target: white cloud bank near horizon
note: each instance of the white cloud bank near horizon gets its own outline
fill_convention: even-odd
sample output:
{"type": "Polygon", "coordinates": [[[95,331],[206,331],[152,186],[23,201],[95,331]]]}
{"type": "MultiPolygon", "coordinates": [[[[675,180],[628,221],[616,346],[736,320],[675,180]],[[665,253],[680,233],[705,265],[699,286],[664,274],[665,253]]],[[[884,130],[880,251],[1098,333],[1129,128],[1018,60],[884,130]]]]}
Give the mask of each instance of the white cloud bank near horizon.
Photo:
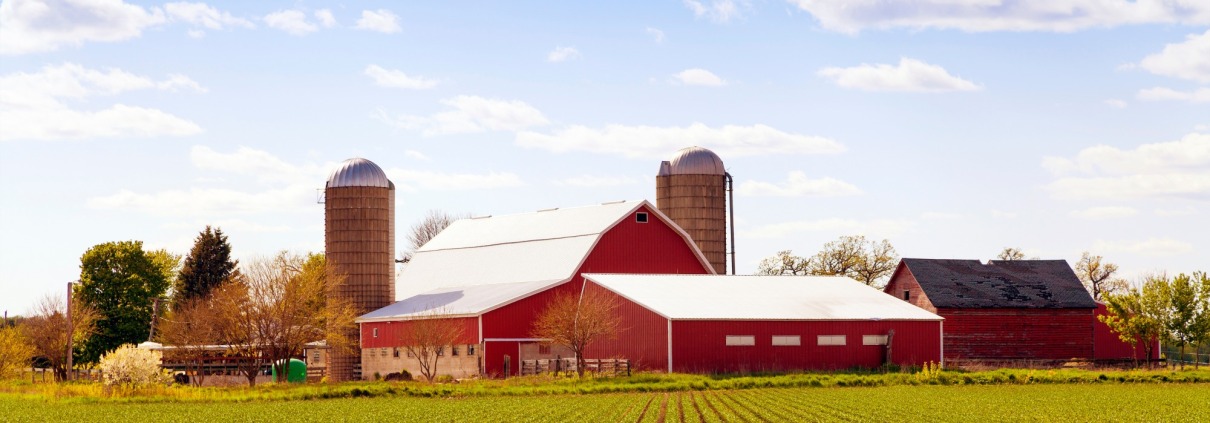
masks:
{"type": "Polygon", "coordinates": [[[1073,158],[1047,157],[1043,158],[1043,166],[1058,178],[1046,187],[1054,197],[1065,199],[1116,199],[1165,198],[1210,199],[1210,134],[1191,133],[1176,141],[1145,144],[1131,150],[1124,150],[1116,147],[1100,145],[1083,149],[1073,158]]]}

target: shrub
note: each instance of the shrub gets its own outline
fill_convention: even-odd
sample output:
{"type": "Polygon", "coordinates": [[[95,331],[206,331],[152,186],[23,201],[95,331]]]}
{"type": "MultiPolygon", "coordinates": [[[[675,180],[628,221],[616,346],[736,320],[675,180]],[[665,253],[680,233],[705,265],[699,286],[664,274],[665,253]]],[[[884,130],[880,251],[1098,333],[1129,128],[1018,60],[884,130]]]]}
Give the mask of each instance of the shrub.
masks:
{"type": "Polygon", "coordinates": [[[440,375],[435,377],[434,381],[438,383],[451,383],[455,381],[454,377],[450,375],[440,375]]]}
{"type": "Polygon", "coordinates": [[[21,331],[15,327],[4,327],[0,329],[0,380],[15,378],[21,374],[24,368],[28,367],[31,358],[34,354],[34,348],[21,331]]]}
{"type": "Polygon", "coordinates": [[[171,375],[161,368],[161,352],[138,348],[130,344],[125,344],[106,354],[100,359],[99,366],[103,373],[105,385],[109,386],[120,385],[134,388],[158,384],[166,384],[172,381],[171,375]]]}

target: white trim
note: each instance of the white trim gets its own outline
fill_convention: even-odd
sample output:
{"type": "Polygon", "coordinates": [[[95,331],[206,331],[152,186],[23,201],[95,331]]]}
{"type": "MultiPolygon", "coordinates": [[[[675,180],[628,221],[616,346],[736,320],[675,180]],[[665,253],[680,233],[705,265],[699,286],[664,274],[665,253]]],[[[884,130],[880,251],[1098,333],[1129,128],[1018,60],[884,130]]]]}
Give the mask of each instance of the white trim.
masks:
{"type": "Polygon", "coordinates": [[[585,282],[591,281],[595,285],[629,301],[640,306],[646,310],[666,319],[668,319],[671,325],[671,318],[657,311],[653,308],[621,293],[611,289],[608,287],[599,283],[591,277],[593,274],[584,273],[585,282]]]}
{"type": "Polygon", "coordinates": [[[667,357],[668,365],[668,372],[670,375],[673,371],[673,355],[672,332],[672,320],[667,318],[667,339],[668,359],[667,357]]]}
{"type": "Polygon", "coordinates": [[[551,340],[546,338],[486,338],[482,341],[487,342],[546,342],[551,340]]]}
{"type": "Polygon", "coordinates": [[[478,340],[481,345],[484,341],[483,330],[483,319],[482,315],[478,315],[478,340]]]}
{"type": "Polygon", "coordinates": [[[945,361],[944,348],[944,330],[943,326],[945,321],[939,321],[940,343],[940,353],[941,366],[944,370],[945,361]]]}

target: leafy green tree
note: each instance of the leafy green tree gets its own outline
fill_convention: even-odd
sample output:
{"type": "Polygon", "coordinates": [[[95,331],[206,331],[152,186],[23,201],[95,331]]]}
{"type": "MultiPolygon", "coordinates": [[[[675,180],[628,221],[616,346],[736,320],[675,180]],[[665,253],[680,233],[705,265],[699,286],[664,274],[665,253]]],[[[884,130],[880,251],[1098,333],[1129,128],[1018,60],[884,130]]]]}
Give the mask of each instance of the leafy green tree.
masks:
{"type": "Polygon", "coordinates": [[[170,262],[162,253],[150,254],[142,249],[142,241],[122,241],[99,244],[86,251],[82,257],[80,283],[76,288],[81,300],[99,313],[96,333],[86,341],[81,356],[83,361],[94,362],[102,355],[126,343],[138,344],[148,339],[153,317],[154,302],[165,294],[169,286],[167,266],[170,262]]]}
{"type": "Polygon", "coordinates": [[[1170,281],[1168,292],[1170,316],[1166,323],[1167,340],[1179,348],[1181,356],[1180,364],[1183,368],[1183,359],[1186,346],[1195,344],[1199,341],[1200,333],[1198,314],[1198,300],[1199,289],[1193,277],[1185,274],[1179,274],[1170,281]]]}
{"type": "Polygon", "coordinates": [[[238,261],[231,258],[231,247],[221,229],[206,226],[196,239],[180,270],[174,295],[174,305],[179,305],[191,300],[208,297],[211,291],[234,273],[238,272],[238,261]]]}
{"type": "Polygon", "coordinates": [[[1201,360],[1197,355],[1207,343],[1210,343],[1210,274],[1204,271],[1193,272],[1191,279],[1197,291],[1195,302],[1195,310],[1193,316],[1192,332],[1194,336],[1191,343],[1197,347],[1195,350],[1195,368],[1199,367],[1201,360]]]}

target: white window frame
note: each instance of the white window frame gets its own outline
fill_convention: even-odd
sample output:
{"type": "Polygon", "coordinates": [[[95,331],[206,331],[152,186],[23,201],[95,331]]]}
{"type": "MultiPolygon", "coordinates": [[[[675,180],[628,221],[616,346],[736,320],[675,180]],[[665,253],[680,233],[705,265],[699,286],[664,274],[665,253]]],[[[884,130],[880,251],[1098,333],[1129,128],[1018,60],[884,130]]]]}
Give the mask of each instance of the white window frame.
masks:
{"type": "Polygon", "coordinates": [[[847,335],[817,335],[817,346],[843,346],[847,345],[847,335]]]}
{"type": "Polygon", "coordinates": [[[372,328],[372,337],[377,339],[379,332],[378,328],[372,328]]]}
{"type": "Polygon", "coordinates": [[[771,346],[801,346],[801,336],[797,335],[773,335],[771,339],[771,346]]]}
{"type": "Polygon", "coordinates": [[[755,346],[755,335],[726,335],[725,340],[726,346],[755,346]]]}
{"type": "Polygon", "coordinates": [[[863,335],[863,345],[869,346],[873,345],[876,346],[887,345],[888,337],[887,335],[863,335]]]}

